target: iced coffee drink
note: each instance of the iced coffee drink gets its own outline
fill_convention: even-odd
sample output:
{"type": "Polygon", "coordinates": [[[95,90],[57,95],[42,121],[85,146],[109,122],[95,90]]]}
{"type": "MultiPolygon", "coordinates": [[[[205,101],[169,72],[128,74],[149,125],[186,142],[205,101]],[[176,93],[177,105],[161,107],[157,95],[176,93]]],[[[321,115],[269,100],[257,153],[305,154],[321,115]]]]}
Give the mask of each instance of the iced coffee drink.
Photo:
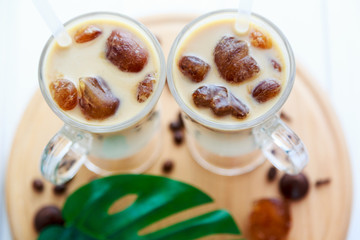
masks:
{"type": "Polygon", "coordinates": [[[49,91],[53,99],[61,110],[70,117],[79,122],[91,125],[114,125],[129,120],[140,112],[147,103],[158,86],[159,78],[159,59],[156,54],[154,46],[146,35],[137,30],[136,26],[115,20],[105,19],[92,19],[69,26],[68,32],[73,39],[73,43],[68,47],[62,47],[54,42],[50,48],[47,55],[44,73],[49,91]]]}
{"type": "Polygon", "coordinates": [[[179,44],[176,50],[173,67],[173,77],[175,86],[180,96],[187,106],[202,117],[214,122],[233,123],[247,122],[257,118],[274,106],[286,85],[287,67],[284,62],[284,57],[276,41],[268,31],[255,23],[251,23],[248,32],[239,34],[235,28],[237,19],[233,16],[206,23],[193,30],[186,35],[179,44]]]}
{"type": "Polygon", "coordinates": [[[295,173],[301,170],[307,162],[307,153],[299,138],[276,115],[288,97],[294,82],[295,64],[291,48],[285,37],[276,26],[266,19],[256,14],[252,14],[248,31],[240,33],[237,29],[240,19],[237,10],[222,10],[203,15],[187,25],[177,37],[171,49],[168,61],[168,81],[170,90],[183,111],[187,136],[188,147],[194,159],[206,169],[222,175],[236,175],[245,173],[254,169],[264,161],[265,157],[280,169],[288,172],[295,173]]]}
{"type": "Polygon", "coordinates": [[[66,29],[72,39],[72,44],[66,47],[59,46],[54,39],[50,38],[41,56],[39,70],[39,81],[43,96],[53,111],[64,121],[65,125],[52,139],[44,150],[42,158],[42,173],[48,179],[58,184],[72,178],[83,162],[91,171],[104,175],[122,172],[140,173],[146,170],[158,157],[161,149],[160,110],[156,105],[165,83],[165,61],[160,45],[152,33],[140,23],[124,15],[113,13],[90,13],[76,18],[65,24],[66,29]]]}

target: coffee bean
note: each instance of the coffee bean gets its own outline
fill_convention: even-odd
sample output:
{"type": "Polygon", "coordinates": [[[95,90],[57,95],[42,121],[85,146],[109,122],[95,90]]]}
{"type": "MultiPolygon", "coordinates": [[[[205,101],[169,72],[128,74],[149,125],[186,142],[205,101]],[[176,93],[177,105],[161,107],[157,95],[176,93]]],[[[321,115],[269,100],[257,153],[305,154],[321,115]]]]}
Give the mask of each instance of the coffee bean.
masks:
{"type": "Polygon", "coordinates": [[[178,121],[180,124],[181,128],[184,128],[184,124],[181,112],[179,112],[178,117],[178,121]]]}
{"type": "Polygon", "coordinates": [[[330,184],[331,180],[332,179],[326,178],[328,179],[321,179],[316,181],[315,186],[317,187],[321,187],[321,186],[330,184]]]}
{"type": "Polygon", "coordinates": [[[182,129],[181,123],[178,121],[173,121],[175,122],[171,122],[169,126],[170,130],[174,132],[182,129]]]}
{"type": "Polygon", "coordinates": [[[59,195],[63,194],[66,190],[66,184],[62,184],[58,185],[55,185],[53,189],[54,194],[59,195]]]}
{"type": "Polygon", "coordinates": [[[305,197],[309,190],[309,183],[307,177],[303,174],[301,173],[297,175],[291,175],[285,174],[281,179],[279,183],[279,188],[281,193],[285,198],[293,200],[299,200],[305,197]]]}
{"type": "Polygon", "coordinates": [[[162,167],[163,172],[166,173],[170,173],[173,169],[174,165],[173,161],[169,160],[165,161],[162,167]]]}
{"type": "Polygon", "coordinates": [[[174,132],[180,130],[184,128],[184,123],[181,115],[181,111],[180,113],[179,111],[177,120],[174,121],[170,123],[169,127],[171,131],[172,130],[174,132]]]}
{"type": "Polygon", "coordinates": [[[64,221],[62,217],[61,210],[56,206],[46,206],[42,208],[36,213],[34,220],[34,224],[35,228],[39,233],[44,227],[51,225],[64,225],[64,221]]]}
{"type": "Polygon", "coordinates": [[[182,144],[184,139],[184,134],[182,130],[179,130],[175,132],[174,135],[174,142],[178,145],[182,144]]]}
{"type": "Polygon", "coordinates": [[[39,179],[35,179],[32,184],[33,188],[36,192],[42,192],[44,188],[44,186],[43,181],[39,179]]]}
{"type": "Polygon", "coordinates": [[[291,120],[290,116],[283,111],[281,111],[280,116],[281,119],[287,122],[291,122],[291,120]]]}
{"type": "Polygon", "coordinates": [[[267,176],[268,181],[271,182],[276,178],[277,173],[277,169],[275,167],[271,167],[268,171],[267,176]]]}

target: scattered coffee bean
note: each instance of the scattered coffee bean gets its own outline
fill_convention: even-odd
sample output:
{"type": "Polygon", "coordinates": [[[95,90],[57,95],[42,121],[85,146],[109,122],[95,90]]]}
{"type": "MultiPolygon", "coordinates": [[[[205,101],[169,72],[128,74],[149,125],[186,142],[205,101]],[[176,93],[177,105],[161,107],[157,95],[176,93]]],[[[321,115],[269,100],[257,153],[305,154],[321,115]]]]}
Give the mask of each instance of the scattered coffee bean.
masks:
{"type": "Polygon", "coordinates": [[[316,181],[315,186],[317,187],[321,187],[321,186],[330,184],[331,180],[332,179],[326,178],[328,179],[321,179],[316,181]]]}
{"type": "Polygon", "coordinates": [[[173,170],[174,164],[172,160],[168,160],[166,161],[165,161],[162,167],[162,169],[164,173],[169,173],[173,170]]]}
{"type": "Polygon", "coordinates": [[[175,131],[174,136],[174,142],[178,145],[182,144],[184,139],[184,134],[182,130],[177,130],[179,131],[175,131]]]}
{"type": "Polygon", "coordinates": [[[44,227],[51,225],[64,225],[64,221],[62,217],[61,210],[56,206],[46,206],[42,208],[36,213],[34,220],[34,224],[35,228],[39,233],[44,227]]]}
{"type": "Polygon", "coordinates": [[[275,167],[271,167],[268,171],[267,176],[268,181],[271,182],[274,180],[275,180],[277,173],[277,169],[275,167]]]}
{"type": "Polygon", "coordinates": [[[179,145],[183,143],[184,139],[184,131],[183,133],[184,125],[183,121],[180,111],[177,118],[177,119],[169,124],[169,127],[173,134],[173,138],[176,145],[179,145]]]}
{"type": "Polygon", "coordinates": [[[287,122],[291,122],[291,120],[290,116],[283,111],[281,111],[280,116],[281,119],[287,122]]]}
{"type": "Polygon", "coordinates": [[[54,194],[59,195],[63,194],[66,190],[66,184],[62,184],[58,185],[55,185],[53,189],[54,194]]]}
{"type": "Polygon", "coordinates": [[[42,192],[44,188],[44,184],[42,180],[38,179],[35,179],[32,184],[33,188],[36,192],[42,192]]]}
{"type": "Polygon", "coordinates": [[[281,179],[279,183],[279,188],[281,193],[285,198],[293,200],[299,200],[305,197],[309,190],[309,183],[307,177],[303,174],[301,173],[297,175],[291,175],[285,174],[281,179]]]}
{"type": "Polygon", "coordinates": [[[174,121],[170,123],[169,127],[171,131],[175,132],[176,131],[180,130],[184,128],[184,123],[180,112],[178,115],[178,116],[177,120],[174,121]]]}
{"type": "Polygon", "coordinates": [[[175,132],[176,131],[181,130],[182,128],[181,123],[178,121],[173,121],[175,122],[171,122],[169,126],[170,130],[175,132]]]}
{"type": "Polygon", "coordinates": [[[184,124],[181,112],[179,112],[178,117],[178,121],[180,124],[181,128],[184,128],[184,124]]]}

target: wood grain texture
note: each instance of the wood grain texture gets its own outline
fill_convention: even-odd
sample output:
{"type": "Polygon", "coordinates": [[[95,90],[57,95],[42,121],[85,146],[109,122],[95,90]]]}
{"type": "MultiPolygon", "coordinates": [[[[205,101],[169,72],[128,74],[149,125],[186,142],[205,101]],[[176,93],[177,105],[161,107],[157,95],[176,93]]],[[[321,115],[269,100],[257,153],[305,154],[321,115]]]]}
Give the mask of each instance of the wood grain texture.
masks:
{"type": "MultiPolygon", "coordinates": [[[[351,211],[352,189],[351,169],[348,153],[342,132],[329,100],[309,76],[308,77],[300,67],[297,72],[294,88],[288,100],[283,109],[292,120],[288,123],[304,142],[307,147],[310,157],[310,161],[304,172],[309,178],[311,186],[309,194],[304,200],[291,204],[293,223],[288,239],[295,240],[345,240],[351,211]],[[314,187],[316,180],[331,177],[331,184],[319,188],[314,187]]],[[[48,107],[39,92],[36,92],[23,116],[15,136],[7,170],[6,189],[7,210],[14,239],[35,239],[37,235],[33,227],[33,218],[37,210],[41,207],[48,204],[54,204],[61,207],[69,194],[85,183],[97,176],[83,168],[69,185],[66,194],[59,196],[53,194],[51,184],[46,183],[43,193],[35,193],[32,189],[31,185],[34,178],[40,178],[39,161],[42,150],[48,141],[63,124],[48,107]]],[[[218,176],[203,169],[192,159],[185,145],[175,146],[168,128],[170,121],[175,120],[179,109],[166,86],[160,100],[162,110],[163,151],[161,157],[146,173],[160,175],[163,162],[167,159],[173,159],[175,163],[175,168],[168,177],[194,185],[213,197],[214,203],[178,214],[160,222],[154,227],[158,228],[210,209],[219,208],[225,208],[229,210],[246,236],[248,215],[253,201],[265,197],[279,197],[277,181],[269,184],[266,180],[266,174],[271,164],[265,163],[253,172],[240,176],[232,177],[218,176]]],[[[174,39],[184,25],[190,21],[193,17],[180,15],[146,18],[141,21],[146,25],[159,37],[166,56],[174,39]]],[[[278,173],[277,180],[281,177],[278,173]]]]}

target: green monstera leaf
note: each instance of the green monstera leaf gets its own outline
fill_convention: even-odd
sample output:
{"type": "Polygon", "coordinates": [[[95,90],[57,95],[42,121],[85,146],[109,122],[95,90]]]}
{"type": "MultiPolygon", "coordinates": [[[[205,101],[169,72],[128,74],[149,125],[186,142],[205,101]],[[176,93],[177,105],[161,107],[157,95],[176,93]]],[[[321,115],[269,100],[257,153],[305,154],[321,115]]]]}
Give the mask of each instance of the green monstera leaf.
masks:
{"type": "Polygon", "coordinates": [[[101,239],[112,240],[163,240],[194,239],[209,235],[225,233],[230,234],[241,234],[230,214],[224,210],[217,210],[192,218],[144,235],[139,235],[139,231],[158,221],[174,214],[193,207],[212,202],[211,198],[201,191],[190,185],[163,177],[147,175],[130,175],[117,175],[95,180],[79,189],[69,196],[62,211],[65,222],[65,227],[59,226],[51,226],[43,230],[39,236],[39,240],[47,240],[51,239],[58,240],[72,239],[83,240],[101,239]],[[136,200],[129,206],[123,210],[109,215],[109,209],[115,202],[124,197],[133,194],[137,195],[136,200]]]}

